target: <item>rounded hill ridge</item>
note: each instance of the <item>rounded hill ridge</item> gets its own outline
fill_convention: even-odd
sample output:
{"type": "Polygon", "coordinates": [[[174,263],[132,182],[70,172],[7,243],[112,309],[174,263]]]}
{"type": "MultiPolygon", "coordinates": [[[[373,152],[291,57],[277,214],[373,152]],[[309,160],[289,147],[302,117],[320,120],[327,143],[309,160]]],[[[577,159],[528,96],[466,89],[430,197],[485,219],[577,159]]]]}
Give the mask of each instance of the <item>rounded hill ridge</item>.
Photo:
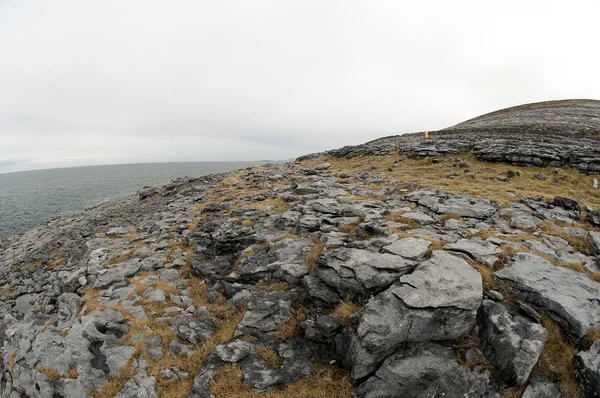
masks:
{"type": "Polygon", "coordinates": [[[442,130],[429,132],[429,138],[425,139],[425,132],[386,137],[355,146],[347,146],[320,154],[311,154],[297,158],[303,160],[323,155],[338,157],[348,157],[372,155],[388,155],[396,152],[421,156],[434,156],[464,153],[472,153],[480,160],[494,162],[504,162],[515,165],[528,166],[551,166],[560,167],[568,164],[585,173],[600,174],[600,101],[590,100],[561,100],[522,105],[497,111],[480,116],[442,130]]]}
{"type": "Polygon", "coordinates": [[[583,132],[596,135],[600,134],[600,101],[585,99],[572,99],[570,100],[561,100],[533,103],[507,108],[482,115],[448,128],[447,130],[497,129],[514,128],[521,129],[527,127],[541,131],[545,129],[560,132],[583,132]]]}

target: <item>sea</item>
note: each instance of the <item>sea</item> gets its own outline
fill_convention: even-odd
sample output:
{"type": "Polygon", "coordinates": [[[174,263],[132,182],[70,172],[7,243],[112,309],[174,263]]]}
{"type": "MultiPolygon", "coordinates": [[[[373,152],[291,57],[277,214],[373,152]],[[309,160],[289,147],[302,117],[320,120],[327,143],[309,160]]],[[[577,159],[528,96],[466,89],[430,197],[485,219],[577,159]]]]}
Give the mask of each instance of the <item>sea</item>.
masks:
{"type": "Polygon", "coordinates": [[[56,216],[80,212],[88,207],[134,194],[145,186],[186,176],[191,177],[198,177],[209,174],[226,172],[246,167],[262,165],[267,162],[224,162],[193,162],[132,164],[74,167],[20,172],[0,175],[0,237],[20,234],[49,221],[56,216]]]}

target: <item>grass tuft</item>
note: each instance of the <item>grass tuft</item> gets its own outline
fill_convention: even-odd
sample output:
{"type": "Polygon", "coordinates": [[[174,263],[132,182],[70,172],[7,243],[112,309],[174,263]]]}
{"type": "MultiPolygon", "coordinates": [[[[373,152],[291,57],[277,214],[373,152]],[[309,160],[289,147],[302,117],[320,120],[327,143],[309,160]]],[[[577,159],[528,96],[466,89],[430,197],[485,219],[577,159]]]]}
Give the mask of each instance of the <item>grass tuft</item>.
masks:
{"type": "Polygon", "coordinates": [[[319,241],[314,244],[316,245],[306,254],[306,256],[305,261],[308,266],[309,264],[311,271],[312,271],[315,265],[316,261],[319,256],[323,251],[325,247],[325,243],[319,241]]]}
{"type": "Polygon", "coordinates": [[[572,398],[584,398],[579,386],[575,378],[572,362],[572,358],[576,353],[576,349],[568,344],[559,326],[547,315],[543,312],[542,317],[542,324],[548,332],[548,336],[544,350],[532,372],[533,377],[548,374],[553,374],[557,376],[559,387],[564,396],[572,398]]]}
{"type": "Polygon", "coordinates": [[[282,364],[283,364],[282,360],[277,353],[272,347],[264,346],[263,345],[258,352],[259,355],[269,363],[272,367],[276,369],[281,368],[282,364]]]}
{"type": "Polygon", "coordinates": [[[295,382],[287,385],[280,391],[274,391],[268,394],[258,393],[252,390],[250,386],[242,384],[242,372],[238,365],[227,365],[222,368],[217,375],[211,382],[210,391],[214,398],[287,398],[291,397],[300,398],[327,398],[331,397],[348,398],[352,397],[353,389],[352,381],[347,372],[333,365],[328,366],[316,364],[315,369],[315,373],[312,377],[295,382]]]}
{"type": "Polygon", "coordinates": [[[343,326],[347,326],[351,324],[350,317],[360,309],[358,305],[352,302],[342,301],[336,305],[332,311],[331,315],[339,319],[343,326]]]}

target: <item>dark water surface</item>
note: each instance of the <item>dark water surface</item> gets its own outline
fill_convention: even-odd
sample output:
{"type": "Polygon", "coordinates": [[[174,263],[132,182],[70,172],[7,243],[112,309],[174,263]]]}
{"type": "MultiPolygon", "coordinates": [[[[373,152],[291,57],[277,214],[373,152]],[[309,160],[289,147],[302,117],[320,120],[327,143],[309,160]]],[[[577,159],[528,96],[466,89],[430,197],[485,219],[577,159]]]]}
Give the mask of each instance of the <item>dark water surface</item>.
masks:
{"type": "Polygon", "coordinates": [[[0,175],[0,237],[21,233],[46,222],[59,215],[83,210],[87,207],[111,200],[121,198],[134,193],[144,186],[185,176],[194,177],[215,173],[225,172],[245,167],[259,165],[265,162],[188,162],[184,163],[153,163],[78,167],[32,171],[0,175]]]}

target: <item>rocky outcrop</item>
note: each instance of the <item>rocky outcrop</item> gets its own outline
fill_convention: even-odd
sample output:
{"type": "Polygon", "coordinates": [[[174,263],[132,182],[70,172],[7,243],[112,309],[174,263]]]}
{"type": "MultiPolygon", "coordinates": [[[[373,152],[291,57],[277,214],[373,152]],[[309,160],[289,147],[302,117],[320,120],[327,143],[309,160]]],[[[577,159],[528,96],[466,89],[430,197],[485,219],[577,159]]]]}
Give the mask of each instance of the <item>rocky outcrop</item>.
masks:
{"type": "Polygon", "coordinates": [[[591,330],[600,328],[600,308],[598,302],[600,295],[600,283],[590,279],[587,275],[568,269],[555,266],[545,259],[529,253],[516,253],[513,264],[495,273],[497,277],[521,293],[527,301],[543,310],[565,329],[571,337],[578,340],[591,330]]]}
{"type": "Polygon", "coordinates": [[[542,325],[518,315],[512,316],[504,306],[489,300],[484,300],[482,307],[482,337],[485,342],[485,353],[487,358],[498,367],[504,376],[519,385],[523,385],[527,380],[531,371],[537,362],[540,355],[543,351],[547,336],[547,332],[542,325]]]}
{"type": "MultiPolygon", "coordinates": [[[[558,167],[569,164],[583,172],[596,174],[600,172],[600,123],[600,101],[573,100],[529,104],[488,114],[440,131],[429,132],[429,139],[425,139],[424,133],[387,137],[356,146],[349,146],[326,152],[327,155],[335,157],[351,157],[367,155],[385,155],[393,153],[414,154],[420,156],[435,156],[471,152],[481,160],[529,166],[551,166],[558,167]]],[[[315,157],[314,153],[298,159],[315,157]]]]}
{"type": "MultiPolygon", "coordinates": [[[[60,218],[24,234],[0,240],[0,397],[35,396],[214,397],[220,389],[269,393],[301,380],[308,390],[318,385],[320,396],[405,397],[495,397],[523,390],[523,397],[560,397],[566,371],[537,365],[544,349],[564,333],[578,353],[573,359],[577,380],[586,394],[597,390],[598,343],[591,342],[600,327],[598,210],[588,208],[586,197],[518,197],[502,201],[421,187],[411,181],[398,182],[369,163],[360,172],[352,166],[339,171],[340,158],[401,152],[413,156],[472,152],[481,158],[523,164],[571,164],[586,172],[596,170],[599,147],[591,125],[579,124],[564,133],[542,123],[539,128],[484,125],[495,117],[433,134],[427,142],[420,136],[393,137],[327,153],[327,158],[306,162],[275,164],[218,175],[182,179],[143,189],[138,195],[98,206],[74,216],[60,218]],[[547,337],[548,316],[560,327],[547,337]]],[[[432,165],[450,161],[463,169],[463,161],[438,157],[432,165]]],[[[505,180],[494,177],[489,184],[506,184],[505,180]]],[[[512,179],[523,168],[511,167],[512,179]]]]}
{"type": "Polygon", "coordinates": [[[346,357],[352,368],[352,375],[356,380],[367,376],[377,368],[378,364],[402,344],[416,342],[451,340],[470,332],[474,325],[477,312],[481,302],[482,292],[481,276],[464,261],[443,252],[434,252],[431,259],[422,263],[409,275],[401,277],[399,281],[387,290],[370,300],[357,315],[357,328],[352,333],[350,347],[346,357]]]}

